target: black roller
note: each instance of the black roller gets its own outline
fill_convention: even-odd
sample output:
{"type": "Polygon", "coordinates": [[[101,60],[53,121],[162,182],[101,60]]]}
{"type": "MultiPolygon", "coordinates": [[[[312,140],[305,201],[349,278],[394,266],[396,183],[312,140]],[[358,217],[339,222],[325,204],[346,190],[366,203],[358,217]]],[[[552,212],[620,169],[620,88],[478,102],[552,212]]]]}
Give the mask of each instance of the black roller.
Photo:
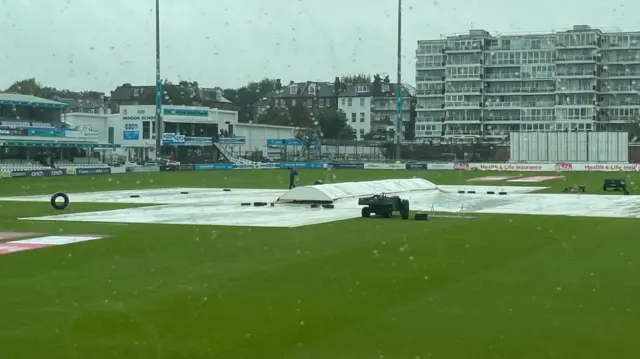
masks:
{"type": "Polygon", "coordinates": [[[241,203],[241,206],[249,206],[252,204],[250,203],[241,203]]]}
{"type": "Polygon", "coordinates": [[[414,216],[414,220],[428,220],[428,214],[426,213],[416,213],[414,216]]]}
{"type": "Polygon", "coordinates": [[[492,195],[496,193],[493,191],[487,191],[486,193],[492,195]]]}
{"type": "Polygon", "coordinates": [[[311,204],[310,207],[313,208],[318,208],[321,206],[318,204],[311,204]]]}
{"type": "Polygon", "coordinates": [[[458,192],[459,194],[463,194],[466,192],[463,190],[459,190],[458,192]]]}
{"type": "Polygon", "coordinates": [[[321,206],[326,209],[332,209],[336,207],[332,204],[326,204],[321,206]]]}
{"type": "Polygon", "coordinates": [[[189,192],[184,191],[182,192],[179,193],[184,195],[185,194],[189,194],[189,192]]]}
{"type": "Polygon", "coordinates": [[[253,205],[256,206],[265,206],[268,204],[265,202],[254,202],[253,205]]]}
{"type": "Polygon", "coordinates": [[[51,198],[51,202],[50,200],[51,205],[54,209],[61,210],[66,209],[69,204],[69,200],[68,196],[64,193],[55,193],[51,198]],[[63,203],[58,203],[56,199],[61,198],[63,199],[63,203]]]}
{"type": "Polygon", "coordinates": [[[140,198],[140,195],[130,195],[130,198],[140,198]]]}
{"type": "Polygon", "coordinates": [[[227,192],[231,191],[231,189],[223,189],[223,191],[227,192]]]}
{"type": "Polygon", "coordinates": [[[467,194],[476,194],[476,192],[474,191],[467,191],[467,194]]]}
{"type": "Polygon", "coordinates": [[[500,192],[497,194],[502,195],[507,195],[507,192],[500,192]]]}

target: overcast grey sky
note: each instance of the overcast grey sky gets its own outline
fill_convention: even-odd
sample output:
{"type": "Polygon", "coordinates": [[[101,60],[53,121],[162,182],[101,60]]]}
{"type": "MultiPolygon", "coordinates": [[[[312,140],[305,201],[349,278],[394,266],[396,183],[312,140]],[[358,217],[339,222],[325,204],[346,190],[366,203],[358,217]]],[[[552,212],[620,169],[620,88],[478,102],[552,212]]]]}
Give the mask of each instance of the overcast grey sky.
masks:
{"type": "MultiPolygon", "coordinates": [[[[162,74],[164,78],[198,80],[202,86],[236,87],[265,77],[280,78],[284,81],[330,80],[337,75],[358,72],[387,72],[395,80],[396,58],[396,0],[161,0],[162,74]]],[[[0,0],[0,90],[17,80],[34,76],[45,85],[76,90],[96,90],[108,92],[123,83],[153,84],[155,73],[155,27],[154,0],[0,0]]],[[[497,32],[548,31],[554,28],[567,28],[576,23],[606,27],[618,26],[623,30],[640,30],[637,15],[640,11],[640,2],[628,0],[594,1],[556,0],[403,0],[403,53],[404,82],[414,83],[416,40],[436,38],[443,34],[466,32],[471,26],[497,32]]]]}

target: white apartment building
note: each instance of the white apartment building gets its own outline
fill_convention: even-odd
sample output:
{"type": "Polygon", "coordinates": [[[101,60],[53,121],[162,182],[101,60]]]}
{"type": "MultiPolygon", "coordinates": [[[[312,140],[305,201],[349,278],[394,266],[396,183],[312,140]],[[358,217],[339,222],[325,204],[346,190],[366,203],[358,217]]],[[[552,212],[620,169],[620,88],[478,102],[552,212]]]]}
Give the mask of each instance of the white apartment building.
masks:
{"type": "MultiPolygon", "coordinates": [[[[348,85],[345,90],[340,92],[338,99],[338,109],[342,110],[346,115],[348,123],[355,131],[358,140],[362,140],[363,136],[371,132],[381,133],[396,129],[395,121],[396,103],[395,93],[397,84],[383,83],[379,84],[380,88],[375,88],[377,85],[370,83],[348,85]]],[[[403,127],[409,123],[409,117],[410,101],[412,96],[415,96],[415,89],[409,85],[403,84],[403,127]]]]}
{"type": "Polygon", "coordinates": [[[471,30],[469,34],[448,36],[435,40],[418,41],[416,76],[417,111],[416,134],[417,139],[450,139],[466,141],[476,138],[499,140],[513,131],[622,131],[629,121],[640,121],[640,32],[604,31],[580,24],[568,30],[543,34],[493,35],[483,30],[471,30]]]}

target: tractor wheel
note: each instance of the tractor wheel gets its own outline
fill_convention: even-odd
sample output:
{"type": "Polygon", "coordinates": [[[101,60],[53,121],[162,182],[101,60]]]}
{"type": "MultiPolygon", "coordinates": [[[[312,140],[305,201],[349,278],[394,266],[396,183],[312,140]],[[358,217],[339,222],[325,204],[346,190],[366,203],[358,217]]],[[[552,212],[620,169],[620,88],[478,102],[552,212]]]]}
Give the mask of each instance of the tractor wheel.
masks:
{"type": "Polygon", "coordinates": [[[401,217],[404,221],[405,220],[409,219],[410,206],[408,200],[402,200],[400,206],[400,211],[401,217]]]}
{"type": "Polygon", "coordinates": [[[361,213],[363,218],[367,218],[371,216],[371,209],[368,207],[363,207],[361,213]]]}

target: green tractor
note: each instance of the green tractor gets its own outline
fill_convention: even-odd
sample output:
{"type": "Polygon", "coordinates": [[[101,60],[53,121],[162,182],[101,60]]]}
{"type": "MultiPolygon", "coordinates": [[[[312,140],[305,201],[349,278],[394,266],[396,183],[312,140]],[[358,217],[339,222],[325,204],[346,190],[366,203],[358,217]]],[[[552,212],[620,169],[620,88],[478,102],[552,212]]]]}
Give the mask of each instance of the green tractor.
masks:
{"type": "Polygon", "coordinates": [[[409,200],[403,200],[397,196],[387,196],[384,194],[379,195],[374,195],[369,197],[359,198],[358,204],[365,207],[362,208],[362,217],[367,218],[374,214],[388,218],[392,217],[394,211],[400,212],[402,219],[409,219],[409,200]]]}

